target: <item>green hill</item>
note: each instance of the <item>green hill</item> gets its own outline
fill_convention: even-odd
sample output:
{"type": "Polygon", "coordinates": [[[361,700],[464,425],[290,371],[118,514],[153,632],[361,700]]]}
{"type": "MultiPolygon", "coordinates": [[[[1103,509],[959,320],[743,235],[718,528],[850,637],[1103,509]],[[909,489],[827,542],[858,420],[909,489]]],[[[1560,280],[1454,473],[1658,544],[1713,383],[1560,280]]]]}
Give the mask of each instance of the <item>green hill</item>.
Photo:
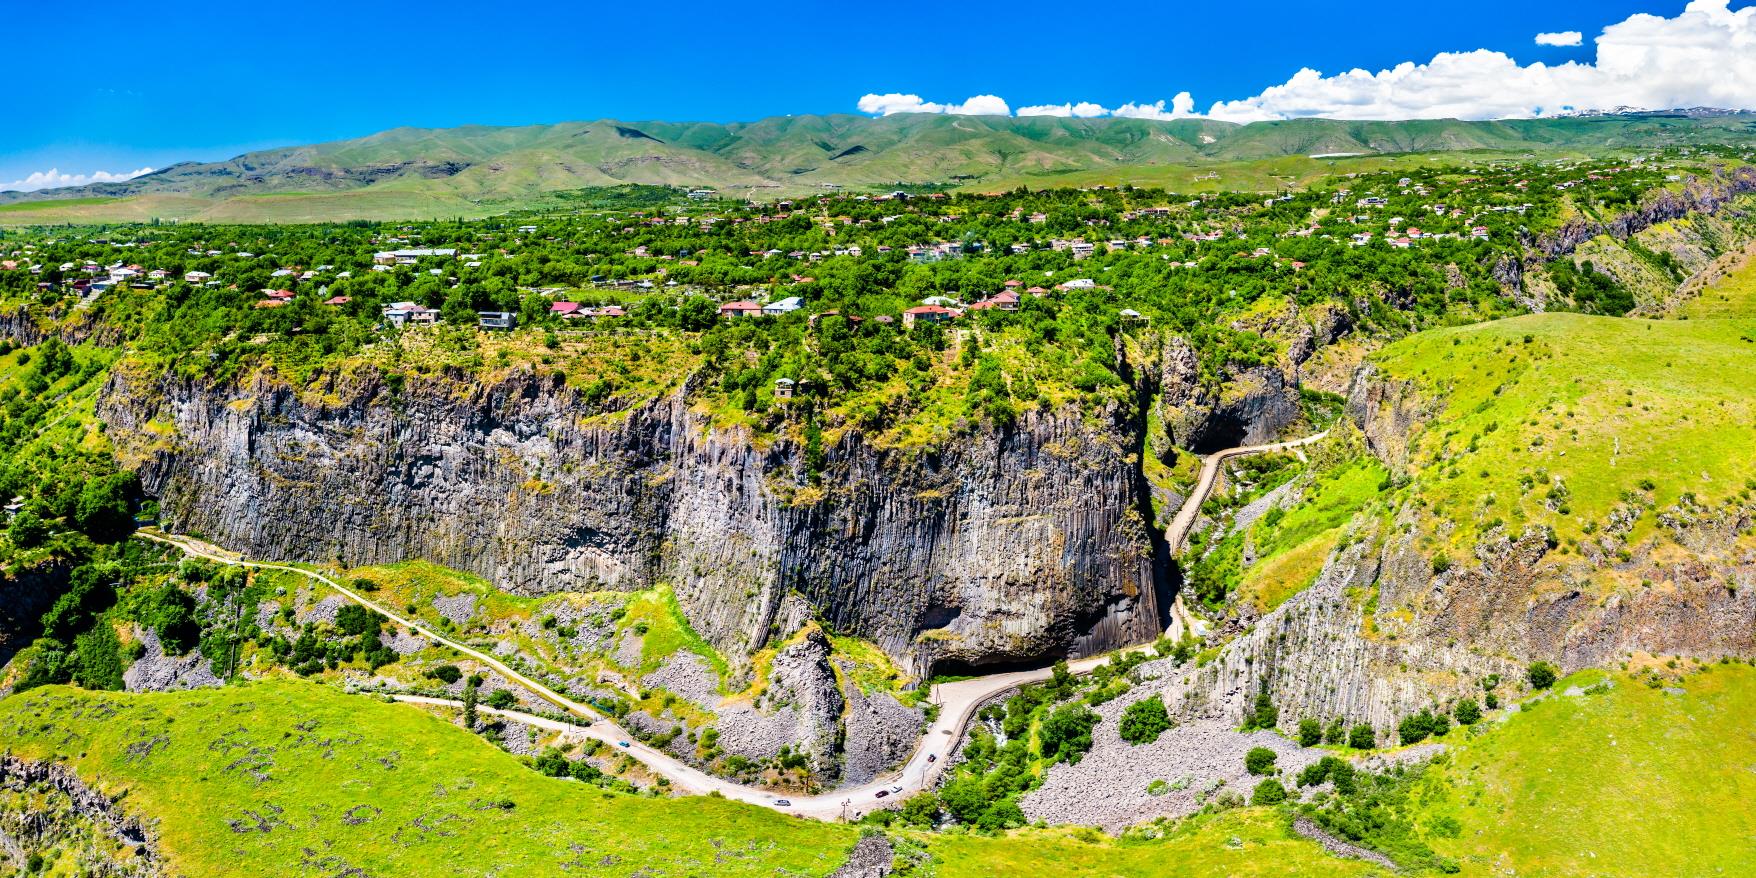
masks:
{"type": "MultiPolygon", "coordinates": [[[[130,181],[29,193],[0,193],[7,224],[153,217],[223,221],[395,218],[489,214],[540,202],[545,193],[633,183],[712,188],[740,197],[773,197],[842,188],[876,190],[903,184],[943,184],[992,189],[1101,181],[1189,185],[1187,169],[1322,156],[1371,156],[1463,152],[1479,157],[1612,151],[1696,144],[1756,143],[1756,121],[1747,115],[1701,118],[1655,115],[1490,122],[1457,121],[1357,122],[1311,119],[1241,125],[1207,120],[1088,119],[901,114],[879,118],[850,115],[776,117],[742,124],[604,120],[514,127],[398,128],[357,139],[260,151],[219,162],[177,164],[130,181]]],[[[1279,177],[1306,175],[1314,168],[1299,166],[1239,175],[1218,185],[1241,189],[1277,189],[1279,177]]]]}

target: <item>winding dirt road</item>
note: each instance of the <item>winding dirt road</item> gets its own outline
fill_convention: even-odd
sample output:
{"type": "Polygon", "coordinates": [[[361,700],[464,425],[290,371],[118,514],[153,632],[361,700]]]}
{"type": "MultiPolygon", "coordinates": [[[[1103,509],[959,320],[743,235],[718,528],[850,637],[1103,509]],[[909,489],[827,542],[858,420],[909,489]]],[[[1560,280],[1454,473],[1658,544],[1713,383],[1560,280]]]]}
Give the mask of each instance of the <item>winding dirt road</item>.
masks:
{"type": "MultiPolygon", "coordinates": [[[[971,718],[982,706],[1020,686],[1049,680],[1050,668],[1002,673],[933,685],[928,698],[941,710],[904,766],[866,784],[810,796],[787,796],[717,778],[637,740],[601,711],[574,701],[508,666],[504,661],[446,637],[415,619],[407,618],[320,573],[291,565],[252,561],[193,538],[144,529],[137,536],[177,548],[191,556],[230,565],[298,574],[335,590],[348,599],[383,615],[394,623],[484,664],[565,712],[587,721],[589,725],[576,725],[531,714],[480,707],[481,713],[505,716],[538,727],[602,741],[632,756],[656,775],[666,778],[675,790],[689,794],[718,793],[724,797],[817,819],[848,819],[933,786],[971,718]]],[[[1173,556],[1180,550],[1204,503],[1217,482],[1222,464],[1230,458],[1287,450],[1314,443],[1327,436],[1327,431],[1300,440],[1222,450],[1205,458],[1196,483],[1165,535],[1173,556]]],[[[1150,648],[1138,645],[1115,653],[1069,661],[1069,670],[1076,675],[1089,673],[1117,656],[1150,648]]],[[[1173,608],[1172,638],[1198,624],[1183,609],[1179,595],[1173,608]]],[[[395,700],[416,704],[457,706],[460,702],[423,696],[394,695],[395,700]]]]}

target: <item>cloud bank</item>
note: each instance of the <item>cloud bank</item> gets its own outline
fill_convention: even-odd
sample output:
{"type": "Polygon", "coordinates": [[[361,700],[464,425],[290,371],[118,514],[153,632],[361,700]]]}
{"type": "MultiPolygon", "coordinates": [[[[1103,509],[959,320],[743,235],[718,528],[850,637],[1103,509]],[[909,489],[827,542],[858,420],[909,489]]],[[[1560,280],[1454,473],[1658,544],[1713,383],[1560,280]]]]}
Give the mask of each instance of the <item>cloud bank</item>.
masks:
{"type": "Polygon", "coordinates": [[[94,183],[121,182],[152,172],[154,168],[145,167],[131,171],[116,173],[104,171],[97,171],[90,174],[68,174],[60,172],[57,168],[32,173],[20,180],[0,183],[0,191],[18,191],[27,192],[45,189],[85,185],[94,183]]]}
{"type": "MultiPolygon", "coordinates": [[[[1407,61],[1385,70],[1356,69],[1330,75],[1308,68],[1252,97],[1213,103],[1205,113],[1196,112],[1194,98],[1186,91],[1169,101],[1130,103],[1113,108],[1089,101],[1020,107],[1018,116],[1111,117],[1157,119],[1202,118],[1246,122],[1312,117],[1360,120],[1533,118],[1587,110],[1626,107],[1657,109],[1698,106],[1756,110],[1756,6],[1732,12],[1729,0],[1693,0],[1674,18],[1641,13],[1606,27],[1596,39],[1595,61],[1521,65],[1507,53],[1485,49],[1440,53],[1424,63],[1407,61]]],[[[867,95],[858,101],[861,112],[883,115],[906,112],[1006,115],[1008,103],[995,95],[979,95],[959,104],[933,104],[916,95],[867,95]]],[[[1585,37],[1580,32],[1540,33],[1535,41],[1542,46],[1581,46],[1585,37]]]]}

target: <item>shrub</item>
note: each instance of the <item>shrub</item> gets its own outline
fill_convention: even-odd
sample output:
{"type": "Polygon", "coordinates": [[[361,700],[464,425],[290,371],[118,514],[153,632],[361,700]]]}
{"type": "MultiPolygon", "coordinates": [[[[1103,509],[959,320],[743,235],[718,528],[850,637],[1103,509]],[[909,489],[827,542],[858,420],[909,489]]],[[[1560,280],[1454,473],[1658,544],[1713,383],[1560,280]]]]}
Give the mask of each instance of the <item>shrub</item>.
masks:
{"type": "Polygon", "coordinates": [[[1459,725],[1470,726],[1479,721],[1481,717],[1481,711],[1474,699],[1464,699],[1455,706],[1453,715],[1459,725]]]}
{"type": "Polygon", "coordinates": [[[448,685],[453,684],[462,678],[462,672],[454,665],[446,664],[431,668],[426,671],[426,676],[440,681],[448,685]]]}
{"type": "Polygon", "coordinates": [[[1431,736],[1442,736],[1449,730],[1450,724],[1445,714],[1424,710],[1404,718],[1397,729],[1402,743],[1406,745],[1417,743],[1431,736]]]}
{"type": "Polygon", "coordinates": [[[29,510],[22,510],[14,517],[8,529],[8,535],[15,546],[21,549],[29,549],[40,545],[49,537],[49,528],[43,520],[29,510]]]}
{"type": "Polygon", "coordinates": [[[381,615],[359,604],[349,603],[338,609],[335,622],[336,627],[344,633],[351,636],[376,635],[385,619],[381,615]]]}
{"type": "Polygon", "coordinates": [[[1251,710],[1247,714],[1242,728],[1245,732],[1260,729],[1273,729],[1277,727],[1279,716],[1278,709],[1272,702],[1264,683],[1252,706],[1251,710]]]}
{"type": "Polygon", "coordinates": [[[1044,720],[1039,735],[1042,756],[1052,761],[1065,761],[1074,765],[1092,746],[1091,731],[1100,720],[1099,715],[1082,705],[1070,704],[1057,709],[1044,720]]]}
{"type": "Polygon", "coordinates": [[[1317,719],[1308,717],[1301,720],[1299,726],[1299,743],[1305,747],[1315,747],[1323,742],[1323,726],[1317,719]]]}
{"type": "Polygon", "coordinates": [[[112,625],[101,619],[91,630],[79,636],[75,641],[73,678],[82,688],[98,690],[120,690],[124,688],[121,645],[112,625]]]}
{"type": "Polygon", "coordinates": [[[1337,717],[1329,724],[1324,733],[1324,743],[1331,745],[1342,745],[1347,743],[1347,729],[1342,719],[1337,717]]]}
{"type": "Polygon", "coordinates": [[[1245,755],[1245,767],[1250,774],[1257,775],[1262,775],[1271,773],[1276,763],[1277,755],[1274,750],[1264,747],[1254,747],[1245,755]]]}
{"type": "Polygon", "coordinates": [[[195,615],[195,598],[173,584],[166,583],[149,597],[143,613],[143,621],[156,632],[166,655],[183,655],[196,646],[200,638],[201,630],[195,615]]]}
{"type": "Polygon", "coordinates": [[[1355,749],[1371,749],[1376,746],[1376,733],[1370,724],[1362,723],[1352,727],[1348,739],[1348,746],[1355,749]]]}
{"type": "Polygon", "coordinates": [[[1129,705],[1125,710],[1120,720],[1119,734],[1122,739],[1134,745],[1149,743],[1156,740],[1171,724],[1167,711],[1160,695],[1154,695],[1129,705]]]}
{"type": "Polygon", "coordinates": [[[1276,805],[1285,802],[1288,796],[1286,789],[1277,781],[1273,779],[1266,779],[1257,785],[1252,794],[1251,801],[1252,805],[1265,806],[1276,805]]]}
{"type": "Polygon", "coordinates": [[[1553,685],[1557,678],[1558,672],[1555,666],[1545,661],[1539,661],[1530,665],[1526,675],[1529,683],[1533,689],[1542,690],[1547,689],[1553,685]]]}
{"type": "Polygon", "coordinates": [[[486,700],[487,706],[501,710],[510,709],[516,705],[517,701],[515,697],[510,691],[503,689],[495,689],[488,696],[486,700]]]}

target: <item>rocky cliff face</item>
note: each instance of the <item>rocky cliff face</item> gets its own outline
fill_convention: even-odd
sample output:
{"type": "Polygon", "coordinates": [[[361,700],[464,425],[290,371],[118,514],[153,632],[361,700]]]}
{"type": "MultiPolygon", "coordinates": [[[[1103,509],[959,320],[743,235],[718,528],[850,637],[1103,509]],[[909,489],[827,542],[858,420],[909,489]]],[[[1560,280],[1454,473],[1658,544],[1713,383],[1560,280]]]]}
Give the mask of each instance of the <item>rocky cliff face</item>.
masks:
{"type": "Polygon", "coordinates": [[[138,467],[147,491],[161,499],[166,524],[257,556],[376,563],[422,558],[482,575],[505,589],[526,593],[672,583],[693,625],[727,653],[740,656],[779,631],[781,607],[792,592],[834,628],[868,638],[917,671],[942,663],[999,663],[1097,651],[1155,636],[1167,601],[1143,522],[1133,418],[1125,412],[1030,412],[1009,429],[977,429],[958,442],[930,450],[879,449],[851,430],[832,444],[820,486],[806,484],[801,448],[784,439],[764,444],[741,432],[716,429],[680,393],[625,412],[599,413],[571,389],[526,372],[484,387],[453,378],[418,379],[395,391],[374,374],[330,376],[298,391],[265,374],[241,386],[216,386],[117,370],[99,407],[125,462],[138,467]]]}
{"type": "Polygon", "coordinates": [[[135,878],[155,878],[169,873],[158,853],[152,831],[137,817],[126,815],[119,802],[90,787],[69,768],[54,763],[29,761],[8,754],[0,756],[0,863],[25,874],[30,853],[60,852],[64,862],[73,861],[80,874],[135,878]]]}

